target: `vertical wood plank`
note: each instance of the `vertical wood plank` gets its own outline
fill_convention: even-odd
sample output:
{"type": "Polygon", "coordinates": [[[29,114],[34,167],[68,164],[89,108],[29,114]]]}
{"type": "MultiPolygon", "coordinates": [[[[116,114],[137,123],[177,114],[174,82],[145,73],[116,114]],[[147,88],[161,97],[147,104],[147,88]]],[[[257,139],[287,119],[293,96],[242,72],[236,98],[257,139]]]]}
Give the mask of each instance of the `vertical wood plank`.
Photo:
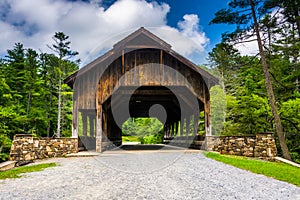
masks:
{"type": "Polygon", "coordinates": [[[198,134],[198,127],[199,115],[200,114],[196,113],[194,115],[194,134],[192,135],[197,136],[198,134]]]}
{"type": "Polygon", "coordinates": [[[125,72],[125,59],[124,50],[122,50],[122,76],[125,72]]]}
{"type": "Polygon", "coordinates": [[[178,131],[179,125],[179,121],[176,121],[175,124],[175,135],[178,136],[178,131]]]}
{"type": "Polygon", "coordinates": [[[188,138],[190,134],[190,115],[188,115],[186,119],[186,139],[188,142],[188,138]]]}
{"type": "Polygon", "coordinates": [[[94,115],[92,112],[89,116],[90,124],[90,136],[93,137],[95,136],[95,125],[94,121],[95,121],[94,115]]]}
{"type": "Polygon", "coordinates": [[[183,136],[184,134],[184,117],[182,117],[180,123],[180,136],[183,136]]]}
{"type": "Polygon", "coordinates": [[[83,127],[82,125],[83,129],[83,134],[82,132],[83,136],[87,136],[87,115],[86,111],[82,111],[81,114],[82,112],[82,121],[83,127]]]}
{"type": "Polygon", "coordinates": [[[205,106],[205,124],[206,136],[211,136],[211,132],[210,119],[210,101],[206,101],[205,106]]]}
{"type": "Polygon", "coordinates": [[[97,114],[96,121],[97,119],[96,128],[96,152],[102,152],[102,134],[103,136],[102,129],[102,104],[101,106],[98,102],[97,105],[97,114]]]}

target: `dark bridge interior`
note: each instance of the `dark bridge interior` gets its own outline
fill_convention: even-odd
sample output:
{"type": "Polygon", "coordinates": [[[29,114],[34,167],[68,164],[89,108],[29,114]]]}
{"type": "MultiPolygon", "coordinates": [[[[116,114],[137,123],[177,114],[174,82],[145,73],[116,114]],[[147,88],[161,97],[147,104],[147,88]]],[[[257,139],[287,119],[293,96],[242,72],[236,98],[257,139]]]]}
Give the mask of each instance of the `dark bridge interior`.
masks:
{"type": "Polygon", "coordinates": [[[197,117],[192,120],[197,120],[194,124],[192,129],[194,129],[192,133],[190,133],[190,123],[186,126],[188,130],[182,129],[180,133],[179,126],[180,122],[185,123],[190,122],[191,119],[187,120],[187,116],[196,116],[195,110],[199,114],[199,110],[204,110],[204,104],[198,100],[196,104],[188,97],[192,97],[196,98],[187,88],[178,86],[172,86],[171,88],[160,86],[143,86],[138,88],[132,87],[121,87],[109,98],[103,103],[102,107],[104,115],[103,116],[104,125],[103,130],[106,142],[112,142],[117,146],[121,144],[122,131],[120,128],[125,121],[130,117],[132,118],[145,117],[156,117],[164,125],[165,133],[165,138],[168,139],[185,135],[196,136],[198,131],[198,123],[199,121],[197,117]]]}

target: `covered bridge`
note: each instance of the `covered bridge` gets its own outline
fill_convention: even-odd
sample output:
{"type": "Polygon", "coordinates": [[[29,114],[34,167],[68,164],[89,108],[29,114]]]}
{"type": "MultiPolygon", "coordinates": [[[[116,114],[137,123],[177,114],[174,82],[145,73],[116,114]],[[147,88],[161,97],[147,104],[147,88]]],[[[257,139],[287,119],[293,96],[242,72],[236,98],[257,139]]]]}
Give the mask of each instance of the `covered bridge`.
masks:
{"type": "Polygon", "coordinates": [[[73,110],[72,137],[79,137],[86,148],[95,148],[98,153],[108,148],[112,145],[121,145],[122,141],[122,124],[130,117],[157,117],[164,125],[164,137],[167,142],[177,138],[189,138],[198,135],[199,112],[204,111],[204,119],[205,135],[210,135],[210,99],[209,88],[218,83],[216,78],[174,51],[169,44],[159,38],[144,28],[141,28],[114,45],[112,49],[68,77],[64,82],[74,89],[73,100],[73,110]]]}

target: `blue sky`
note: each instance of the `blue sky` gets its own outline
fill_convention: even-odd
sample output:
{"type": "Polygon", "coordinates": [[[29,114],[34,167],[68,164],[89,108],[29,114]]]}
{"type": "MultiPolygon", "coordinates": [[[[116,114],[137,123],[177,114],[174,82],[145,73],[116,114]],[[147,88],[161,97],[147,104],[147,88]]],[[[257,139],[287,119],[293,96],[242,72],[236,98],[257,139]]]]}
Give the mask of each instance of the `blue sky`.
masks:
{"type": "Polygon", "coordinates": [[[48,52],[47,44],[52,44],[52,37],[56,31],[62,31],[71,37],[72,49],[79,51],[81,58],[85,64],[112,47],[112,45],[140,27],[143,26],[166,41],[171,44],[173,49],[192,60],[195,64],[202,64],[206,63],[207,54],[215,45],[221,41],[221,34],[227,31],[232,31],[233,27],[226,25],[208,25],[210,20],[214,17],[215,12],[227,6],[227,0],[213,0],[211,1],[203,0],[114,0],[41,0],[37,1],[27,0],[1,0],[0,5],[0,55],[4,55],[7,49],[11,49],[16,42],[21,42],[26,47],[32,48],[44,52],[48,52]]]}
{"type": "Polygon", "coordinates": [[[227,25],[209,25],[209,23],[213,18],[215,13],[219,10],[227,7],[227,0],[209,0],[211,1],[203,0],[165,0],[164,2],[168,3],[171,7],[170,11],[167,16],[168,24],[172,26],[176,26],[178,21],[180,21],[185,14],[197,14],[200,19],[199,26],[200,30],[204,31],[210,40],[211,44],[210,47],[214,47],[215,44],[221,42],[221,34],[227,31],[231,31],[234,27],[227,25]]]}
{"type": "MultiPolygon", "coordinates": [[[[208,0],[210,1],[204,0],[157,0],[158,3],[167,3],[170,7],[170,11],[167,15],[167,24],[173,27],[177,27],[178,21],[182,20],[182,17],[186,14],[197,14],[200,19],[199,28],[200,30],[204,31],[210,40],[209,49],[214,47],[214,46],[221,41],[221,34],[227,31],[232,31],[234,28],[234,26],[219,24],[209,25],[209,23],[213,18],[215,13],[219,10],[227,7],[228,0],[208,0]]],[[[106,8],[110,5],[117,0],[104,0],[106,8]]],[[[148,0],[149,3],[152,0],[148,0]]]]}

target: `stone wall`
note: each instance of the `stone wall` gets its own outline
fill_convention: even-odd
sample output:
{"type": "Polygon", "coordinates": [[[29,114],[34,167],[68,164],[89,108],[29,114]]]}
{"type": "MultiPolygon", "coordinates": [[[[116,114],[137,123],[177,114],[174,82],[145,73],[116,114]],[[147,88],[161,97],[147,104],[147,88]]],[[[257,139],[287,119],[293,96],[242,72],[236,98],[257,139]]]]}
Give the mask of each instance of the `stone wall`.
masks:
{"type": "Polygon", "coordinates": [[[255,157],[271,159],[277,155],[277,150],[273,133],[258,133],[254,136],[206,136],[205,142],[206,144],[206,150],[211,151],[216,151],[222,154],[238,155],[241,156],[255,157]]]}
{"type": "Polygon", "coordinates": [[[65,156],[70,153],[74,153],[78,152],[78,138],[37,138],[32,135],[28,134],[18,134],[14,136],[11,148],[10,155],[10,160],[19,161],[29,161],[33,160],[54,157],[61,157],[65,156]]]}

